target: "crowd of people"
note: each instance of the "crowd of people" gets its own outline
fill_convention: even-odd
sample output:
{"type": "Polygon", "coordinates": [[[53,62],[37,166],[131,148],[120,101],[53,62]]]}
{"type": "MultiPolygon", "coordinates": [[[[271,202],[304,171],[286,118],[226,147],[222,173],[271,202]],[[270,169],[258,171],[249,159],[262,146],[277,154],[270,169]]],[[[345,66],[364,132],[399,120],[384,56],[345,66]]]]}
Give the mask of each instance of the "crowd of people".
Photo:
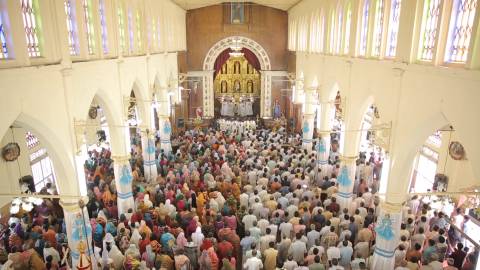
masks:
{"type": "MultiPolygon", "coordinates": [[[[316,153],[303,149],[300,135],[286,133],[283,129],[273,132],[265,129],[251,130],[222,130],[212,128],[204,131],[192,130],[179,135],[183,143],[174,153],[164,153],[157,148],[159,177],[149,182],[143,179],[141,171],[141,154],[133,153],[132,168],[135,207],[120,215],[117,207],[113,165],[108,149],[91,153],[85,165],[89,195],[87,207],[93,239],[93,269],[112,269],[221,270],[242,269],[249,270],[272,269],[301,270],[372,269],[379,201],[375,193],[378,188],[378,182],[371,164],[364,158],[359,159],[353,201],[348,209],[342,209],[337,201],[337,178],[341,169],[339,158],[333,154],[323,170],[317,169],[316,153]]],[[[428,201],[415,198],[405,203],[400,235],[395,235],[399,243],[394,256],[396,270],[431,269],[475,269],[478,251],[464,248],[462,236],[449,228],[449,214],[431,208],[428,201]]],[[[21,212],[11,217],[8,226],[3,230],[0,260],[4,269],[77,269],[69,260],[65,225],[61,208],[57,200],[46,200],[29,213],[21,212]]],[[[453,217],[463,215],[459,208],[453,217]]]]}

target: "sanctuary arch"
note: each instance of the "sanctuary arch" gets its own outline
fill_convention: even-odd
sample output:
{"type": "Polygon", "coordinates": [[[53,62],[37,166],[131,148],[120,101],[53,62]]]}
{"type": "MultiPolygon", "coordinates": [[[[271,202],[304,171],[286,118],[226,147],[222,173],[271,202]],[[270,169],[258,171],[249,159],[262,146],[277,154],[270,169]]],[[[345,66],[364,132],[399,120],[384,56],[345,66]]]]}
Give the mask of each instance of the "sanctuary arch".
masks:
{"type": "Polygon", "coordinates": [[[215,101],[214,84],[215,62],[221,53],[233,46],[239,46],[253,52],[259,62],[260,66],[259,74],[260,72],[260,116],[264,119],[268,119],[272,117],[273,111],[272,107],[273,102],[272,97],[272,77],[282,77],[287,75],[287,71],[272,71],[270,59],[266,50],[258,43],[250,38],[239,36],[230,36],[219,41],[212,46],[204,59],[202,71],[194,71],[188,72],[188,76],[202,77],[203,100],[202,101],[203,113],[204,117],[208,119],[214,117],[214,107],[215,101]]]}

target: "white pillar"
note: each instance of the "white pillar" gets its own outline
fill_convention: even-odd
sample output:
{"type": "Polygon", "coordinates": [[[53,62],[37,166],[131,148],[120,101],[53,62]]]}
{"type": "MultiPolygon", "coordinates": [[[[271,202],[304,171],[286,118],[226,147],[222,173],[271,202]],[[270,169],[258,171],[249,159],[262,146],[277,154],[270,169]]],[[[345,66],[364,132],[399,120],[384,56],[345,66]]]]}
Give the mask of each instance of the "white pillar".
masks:
{"type": "Polygon", "coordinates": [[[213,78],[214,70],[208,70],[202,72],[203,94],[203,112],[204,118],[209,119],[213,118],[214,116],[214,92],[213,85],[214,87],[214,82],[213,78]]]}
{"type": "Polygon", "coordinates": [[[263,87],[262,91],[263,93],[261,103],[262,101],[263,107],[263,114],[262,118],[265,119],[271,119],[272,117],[272,105],[271,92],[272,88],[271,84],[272,80],[272,75],[270,71],[263,71],[262,74],[262,81],[263,87]]]}
{"type": "Polygon", "coordinates": [[[303,136],[302,144],[303,148],[309,151],[313,150],[312,149],[312,141],[314,128],[315,114],[315,108],[317,104],[317,100],[315,96],[317,91],[314,89],[310,89],[305,92],[305,101],[304,105],[305,107],[303,119],[303,124],[302,128],[303,136]]]}
{"type": "Polygon", "coordinates": [[[355,181],[356,162],[357,157],[353,156],[354,157],[347,157],[342,157],[342,162],[339,175],[337,177],[338,189],[337,196],[337,200],[342,210],[346,207],[348,209],[351,204],[353,194],[353,190],[355,181]]]}
{"type": "Polygon", "coordinates": [[[160,137],[160,142],[161,148],[166,156],[167,155],[172,151],[171,141],[170,140],[172,128],[168,117],[162,117],[159,119],[160,137]]]}
{"type": "Polygon", "coordinates": [[[312,114],[304,114],[303,118],[302,131],[302,147],[307,150],[310,151],[312,150],[313,135],[314,119],[314,115],[312,114]]]}
{"type": "Polygon", "coordinates": [[[375,227],[376,235],[376,243],[374,253],[372,268],[373,270],[392,269],[394,268],[395,259],[394,254],[400,238],[400,228],[402,217],[401,204],[393,203],[386,203],[382,202],[380,206],[381,210],[375,227]]]}
{"type": "Polygon", "coordinates": [[[117,194],[117,203],[119,215],[127,213],[129,208],[134,209],[134,202],[132,190],[132,184],[133,178],[132,173],[131,166],[129,162],[129,155],[123,156],[111,156],[114,161],[114,171],[115,179],[117,194]]]}
{"type": "MultiPolygon", "coordinates": [[[[319,133],[320,136],[316,146],[317,158],[317,163],[318,169],[322,169],[318,176],[320,176],[322,180],[326,175],[327,168],[329,159],[331,142],[330,132],[326,131],[323,131],[319,133]]],[[[322,130],[321,127],[320,130],[322,130]]]]}
{"type": "Polygon", "coordinates": [[[72,265],[74,269],[77,264],[80,254],[78,247],[80,242],[82,241],[86,244],[87,248],[85,254],[90,257],[93,266],[97,264],[94,261],[94,252],[92,246],[92,228],[90,224],[88,212],[84,206],[81,210],[78,200],[63,200],[62,198],[61,205],[64,212],[64,216],[66,227],[68,243],[70,250],[70,254],[72,258],[72,265]]]}
{"type": "Polygon", "coordinates": [[[147,129],[142,131],[142,152],[144,167],[144,176],[147,182],[155,182],[158,174],[157,171],[157,167],[155,142],[154,133],[147,129]]]}

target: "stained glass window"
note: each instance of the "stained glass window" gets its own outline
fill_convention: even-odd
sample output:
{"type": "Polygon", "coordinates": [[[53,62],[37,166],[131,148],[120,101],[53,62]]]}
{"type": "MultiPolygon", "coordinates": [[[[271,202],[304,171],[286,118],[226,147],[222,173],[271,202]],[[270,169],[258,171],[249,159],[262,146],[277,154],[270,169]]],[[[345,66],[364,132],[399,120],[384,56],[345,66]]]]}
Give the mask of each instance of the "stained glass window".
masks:
{"type": "Polygon", "coordinates": [[[325,38],[326,40],[325,33],[326,26],[325,19],[326,21],[325,17],[326,17],[323,11],[322,11],[320,15],[320,35],[319,46],[319,50],[320,52],[324,52],[325,48],[325,38]]]}
{"type": "Polygon", "coordinates": [[[384,20],[384,4],[385,0],[377,0],[376,4],[375,23],[374,33],[373,36],[374,36],[373,53],[372,51],[373,56],[379,57],[381,52],[383,34],[384,20]]]}
{"type": "Polygon", "coordinates": [[[107,25],[105,11],[105,2],[104,0],[100,0],[99,5],[100,24],[101,30],[102,47],[104,55],[109,53],[108,46],[108,38],[107,25]]]}
{"type": "Polygon", "coordinates": [[[126,50],[125,45],[125,29],[124,18],[123,9],[120,4],[120,6],[118,8],[118,20],[120,45],[122,53],[125,53],[126,50]]]}
{"type": "Polygon", "coordinates": [[[8,58],[8,52],[6,39],[5,26],[4,19],[2,18],[2,14],[0,11],[0,47],[1,45],[0,52],[0,59],[4,59],[8,58]]]}
{"type": "Polygon", "coordinates": [[[22,15],[25,32],[26,39],[27,43],[27,50],[30,57],[41,57],[40,40],[40,19],[37,14],[38,10],[36,0],[21,0],[21,5],[22,15]]]}
{"type": "Polygon", "coordinates": [[[345,31],[344,35],[345,33],[344,44],[345,42],[344,49],[344,54],[348,54],[349,52],[350,40],[351,28],[352,16],[352,12],[350,3],[349,2],[346,11],[345,31]]]}
{"type": "Polygon", "coordinates": [[[140,13],[137,9],[136,16],[136,20],[135,25],[136,23],[136,28],[137,42],[139,50],[140,51],[142,47],[142,41],[141,26],[140,13]]]}
{"type": "Polygon", "coordinates": [[[472,33],[477,5],[477,0],[456,0],[452,9],[452,13],[449,34],[449,39],[447,44],[446,57],[446,62],[466,62],[472,33]]]}
{"type": "Polygon", "coordinates": [[[91,55],[95,53],[95,44],[94,31],[92,15],[91,10],[91,5],[90,0],[83,0],[83,6],[85,21],[85,26],[87,38],[88,52],[91,55]]]}
{"type": "Polygon", "coordinates": [[[343,35],[343,12],[340,7],[338,13],[337,30],[336,43],[335,52],[336,54],[340,54],[341,48],[342,39],[343,35]]]}
{"type": "Polygon", "coordinates": [[[78,47],[77,36],[78,38],[77,32],[75,14],[75,5],[73,0],[66,0],[64,1],[64,5],[66,16],[66,22],[68,34],[68,39],[70,55],[78,55],[78,47]]]}
{"type": "Polygon", "coordinates": [[[152,29],[151,27],[152,35],[152,42],[151,46],[152,48],[156,45],[153,44],[157,44],[157,37],[156,22],[154,18],[152,18],[152,29]]]}
{"type": "Polygon", "coordinates": [[[425,0],[425,4],[424,9],[421,35],[420,37],[419,56],[418,56],[420,60],[432,60],[438,34],[439,17],[441,9],[442,0],[425,0]]]}
{"type": "Polygon", "coordinates": [[[128,10],[128,15],[127,20],[128,25],[129,43],[129,52],[132,53],[133,53],[134,40],[133,23],[132,13],[131,10],[128,10]]]}
{"type": "Polygon", "coordinates": [[[298,40],[297,49],[299,51],[304,52],[307,50],[308,42],[307,44],[308,36],[308,23],[306,15],[299,20],[299,23],[298,35],[297,42],[298,40]]]}
{"type": "Polygon", "coordinates": [[[329,53],[334,53],[335,43],[336,26],[335,21],[336,18],[334,10],[333,9],[330,15],[330,35],[329,39],[330,39],[329,49],[329,53]]]}
{"type": "Polygon", "coordinates": [[[162,45],[161,42],[162,42],[161,37],[162,39],[161,33],[161,29],[160,18],[158,18],[157,23],[157,38],[158,48],[160,49],[162,45]]]}
{"type": "Polygon", "coordinates": [[[363,8],[362,23],[361,27],[360,46],[359,51],[361,56],[365,56],[366,54],[367,48],[368,30],[369,22],[368,24],[369,18],[369,8],[370,2],[369,0],[365,0],[364,3],[363,8]]]}
{"type": "Polygon", "coordinates": [[[386,51],[386,57],[395,57],[396,53],[397,44],[397,40],[399,27],[400,16],[401,6],[401,0],[392,0],[391,5],[390,16],[388,28],[387,44],[386,51]]]}

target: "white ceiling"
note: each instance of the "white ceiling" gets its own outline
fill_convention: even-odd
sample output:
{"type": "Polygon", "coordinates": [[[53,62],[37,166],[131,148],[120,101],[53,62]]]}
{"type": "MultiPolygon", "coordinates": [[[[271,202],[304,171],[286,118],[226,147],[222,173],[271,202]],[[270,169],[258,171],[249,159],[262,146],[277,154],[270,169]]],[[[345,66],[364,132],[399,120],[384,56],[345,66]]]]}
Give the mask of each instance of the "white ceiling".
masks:
{"type": "Polygon", "coordinates": [[[172,0],[186,10],[199,8],[207,6],[214,5],[226,2],[252,2],[261,5],[268,6],[279,9],[283,10],[287,10],[293,6],[302,0],[251,0],[247,1],[243,0],[231,0],[227,1],[217,0],[172,0]]]}

